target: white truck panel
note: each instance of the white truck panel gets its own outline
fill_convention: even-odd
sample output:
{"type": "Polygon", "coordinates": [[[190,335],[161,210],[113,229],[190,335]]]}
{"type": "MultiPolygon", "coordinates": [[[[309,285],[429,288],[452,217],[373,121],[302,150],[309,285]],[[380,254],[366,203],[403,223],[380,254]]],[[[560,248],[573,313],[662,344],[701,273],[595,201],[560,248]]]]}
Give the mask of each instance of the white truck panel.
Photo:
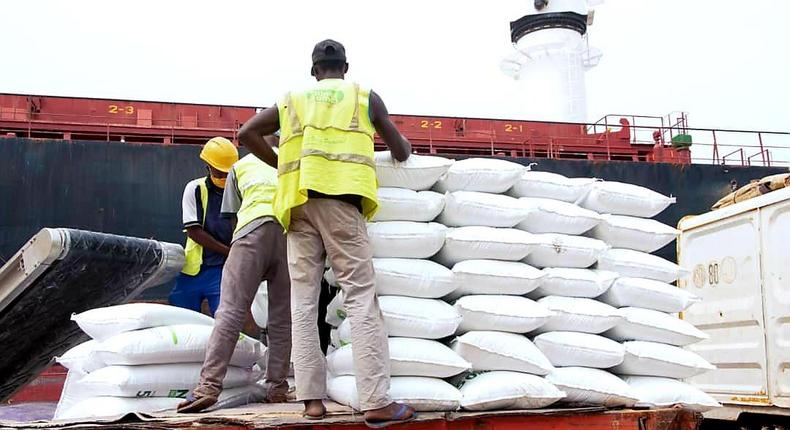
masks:
{"type": "Polygon", "coordinates": [[[682,317],[710,335],[710,339],[690,347],[719,368],[689,380],[725,404],[741,405],[790,407],[790,189],[785,189],[706,214],[682,220],[679,225],[678,258],[680,265],[692,271],[694,276],[678,284],[703,297],[703,301],[683,313],[682,317]]]}
{"type": "Polygon", "coordinates": [[[762,237],[763,249],[762,255],[764,279],[764,299],[767,346],[767,358],[770,375],[769,382],[770,401],[777,406],[790,408],[790,212],[790,201],[786,200],[763,208],[761,212],[762,237]]]}

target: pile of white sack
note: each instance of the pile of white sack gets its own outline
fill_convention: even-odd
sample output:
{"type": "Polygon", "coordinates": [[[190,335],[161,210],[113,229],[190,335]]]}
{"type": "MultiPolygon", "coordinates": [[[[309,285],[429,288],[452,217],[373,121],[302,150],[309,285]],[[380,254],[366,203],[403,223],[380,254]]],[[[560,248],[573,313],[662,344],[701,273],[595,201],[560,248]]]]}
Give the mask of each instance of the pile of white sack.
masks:
{"type": "MultiPolygon", "coordinates": [[[[66,420],[119,415],[134,412],[152,412],[174,409],[198,383],[207,345],[214,323],[213,319],[198,312],[160,304],[136,303],[95,309],[73,315],[72,319],[92,339],[71,349],[55,360],[68,369],[68,374],[54,418],[66,420]]],[[[236,406],[263,399],[264,390],[257,382],[260,374],[257,363],[264,357],[265,346],[258,341],[242,334],[236,344],[228,371],[223,383],[225,388],[215,408],[236,406]]]]}
{"type": "MultiPolygon", "coordinates": [[[[685,273],[675,264],[650,254],[673,241],[679,235],[675,229],[650,219],[673,203],[674,199],[635,185],[531,171],[519,164],[499,159],[468,159],[456,162],[441,157],[412,155],[405,163],[396,162],[386,153],[376,153],[380,211],[367,228],[373,248],[377,290],[390,339],[393,399],[411,404],[419,410],[479,410],[540,408],[559,402],[570,404],[659,407],[678,403],[700,411],[719,405],[710,396],[680,380],[714,368],[702,358],[679,347],[704,339],[707,335],[673,315],[698,301],[696,296],[670,285],[685,273]]],[[[358,408],[351,357],[350,330],[339,296],[329,307],[326,321],[337,327],[332,334],[334,350],[327,358],[330,377],[329,394],[334,401],[358,408]]],[[[326,280],[335,283],[330,270],[326,280]]]]}

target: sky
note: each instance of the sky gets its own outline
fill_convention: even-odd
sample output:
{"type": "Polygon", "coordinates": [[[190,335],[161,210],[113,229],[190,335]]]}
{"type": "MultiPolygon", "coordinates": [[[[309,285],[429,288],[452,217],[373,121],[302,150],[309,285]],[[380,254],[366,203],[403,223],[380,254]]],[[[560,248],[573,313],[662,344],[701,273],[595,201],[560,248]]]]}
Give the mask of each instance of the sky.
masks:
{"type": "MultiPolygon", "coordinates": [[[[333,1],[291,0],[284,2],[228,0],[220,2],[139,0],[123,2],[100,0],[3,0],[0,4],[0,92],[218,104],[268,106],[290,88],[309,85],[310,52],[316,41],[330,37],[345,43],[350,63],[349,78],[371,87],[382,96],[392,113],[518,119],[542,119],[524,117],[524,104],[531,101],[497,66],[511,50],[508,22],[521,16],[528,0],[333,1]]],[[[588,122],[609,114],[665,115],[673,111],[687,111],[692,127],[790,131],[790,57],[787,46],[786,17],[790,15],[790,0],[607,0],[596,8],[595,21],[589,32],[590,44],[603,50],[600,64],[586,75],[588,122]]],[[[790,139],[786,135],[775,143],[790,146],[790,139]]]]}

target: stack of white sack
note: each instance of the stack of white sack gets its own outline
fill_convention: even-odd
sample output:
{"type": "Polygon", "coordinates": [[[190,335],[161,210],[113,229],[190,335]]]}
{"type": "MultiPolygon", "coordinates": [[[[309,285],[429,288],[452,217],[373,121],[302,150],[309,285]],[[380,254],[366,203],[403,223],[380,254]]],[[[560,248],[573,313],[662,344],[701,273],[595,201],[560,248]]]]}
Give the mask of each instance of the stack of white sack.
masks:
{"type": "Polygon", "coordinates": [[[445,244],[434,259],[451,270],[457,288],[444,297],[463,317],[450,346],[472,366],[471,373],[454,379],[462,394],[462,409],[476,411],[498,409],[527,409],[547,407],[566,395],[543,377],[553,371],[551,363],[525,335],[543,325],[552,315],[547,308],[524,296],[537,288],[544,276],[543,272],[524,261],[536,248],[539,243],[537,236],[516,228],[529,214],[529,209],[518,199],[503,194],[519,180],[526,169],[521,165],[503,160],[474,158],[456,162],[434,188],[446,194],[445,207],[437,220],[449,228],[445,244]]]}
{"type": "MultiPolygon", "coordinates": [[[[446,227],[434,221],[444,208],[446,196],[429,190],[452,164],[451,160],[439,157],[412,155],[406,163],[393,162],[388,153],[376,153],[377,162],[379,210],[367,228],[373,250],[376,288],[388,335],[391,376],[390,394],[394,400],[408,404],[420,411],[451,411],[459,408],[461,397],[459,390],[443,380],[469,370],[470,364],[438,340],[454,334],[461,319],[456,309],[439,299],[456,289],[452,271],[430,260],[444,244],[446,227]]],[[[342,308],[343,293],[339,294],[328,307],[327,322],[338,327],[332,333],[334,351],[327,354],[327,367],[329,372],[328,393],[331,399],[355,409],[360,408],[356,386],[350,322],[342,308]]],[[[325,276],[335,286],[337,282],[330,269],[325,276]]]]}
{"type": "MultiPolygon", "coordinates": [[[[73,320],[93,339],[72,348],[56,360],[69,370],[54,419],[81,419],[102,416],[115,416],[136,412],[152,412],[173,409],[198,383],[207,345],[214,323],[212,318],[193,311],[160,304],[136,303],[95,309],[71,316],[73,320]]],[[[223,384],[225,388],[215,408],[231,407],[263,399],[263,387],[256,384],[259,374],[256,363],[264,357],[265,347],[257,340],[241,335],[236,346],[223,384]]]]}
{"type": "Polygon", "coordinates": [[[507,194],[519,199],[528,210],[528,215],[516,228],[535,234],[539,243],[524,261],[543,270],[545,275],[539,287],[528,295],[553,313],[543,325],[532,332],[534,344],[540,349],[555,368],[546,378],[566,394],[563,403],[611,406],[631,406],[637,402],[636,395],[623,380],[605,370],[622,363],[624,354],[623,345],[599,335],[617,325],[622,319],[617,309],[593,299],[607,291],[617,277],[617,273],[592,268],[609,247],[605,241],[583,235],[601,223],[602,217],[595,211],[580,207],[576,203],[587,195],[598,181],[591,178],[569,178],[549,172],[527,171],[507,194]]]}
{"type": "MultiPolygon", "coordinates": [[[[428,180],[413,179],[414,172],[402,173],[398,180],[421,186],[412,191],[381,189],[382,211],[369,228],[376,258],[377,285],[390,335],[440,339],[453,329],[453,318],[462,317],[449,346],[472,366],[472,372],[452,378],[461,390],[461,407],[470,410],[542,407],[559,400],[567,403],[612,406],[662,406],[671,401],[699,410],[716,404],[702,393],[680,381],[655,378],[682,378],[711,367],[700,358],[668,344],[697,341],[701,333],[668,313],[679,312],[698,299],[668,284],[683,274],[678,265],[649,254],[670,243],[678,235],[676,230],[647,218],[668,207],[674,200],[642,187],[587,178],[569,178],[551,173],[526,171],[522,166],[502,160],[470,159],[452,163],[432,189],[444,193],[443,205],[437,202],[441,196],[426,191],[428,180]],[[657,396],[649,388],[671,386],[676,396],[657,396]],[[439,296],[454,306],[456,315],[435,301],[439,296]],[[425,317],[418,325],[413,323],[414,317],[425,317]],[[415,325],[425,332],[415,336],[415,325]],[[407,322],[410,330],[400,330],[407,322]],[[427,257],[445,267],[432,264],[427,257]]],[[[337,301],[331,306],[327,317],[340,327],[332,333],[335,345],[350,341],[348,321],[341,324],[342,308],[337,301]]],[[[386,166],[391,179],[398,167],[386,166]]]]}
{"type": "Polygon", "coordinates": [[[604,241],[612,248],[599,257],[598,269],[616,272],[619,276],[612,285],[598,300],[617,308],[623,319],[603,335],[622,344],[624,354],[622,363],[610,369],[614,373],[620,375],[631,387],[637,398],[637,406],[660,407],[678,404],[701,412],[720,405],[715,400],[697,388],[678,380],[705,372],[715,368],[699,356],[680,347],[704,340],[708,335],[672,314],[681,312],[701,299],[670,284],[687,275],[677,264],[651,254],[675,241],[679,233],[676,229],[651,219],[676,200],[637,185],[615,182],[596,182],[580,201],[580,206],[603,214],[602,221],[587,233],[590,237],[604,241]]]}

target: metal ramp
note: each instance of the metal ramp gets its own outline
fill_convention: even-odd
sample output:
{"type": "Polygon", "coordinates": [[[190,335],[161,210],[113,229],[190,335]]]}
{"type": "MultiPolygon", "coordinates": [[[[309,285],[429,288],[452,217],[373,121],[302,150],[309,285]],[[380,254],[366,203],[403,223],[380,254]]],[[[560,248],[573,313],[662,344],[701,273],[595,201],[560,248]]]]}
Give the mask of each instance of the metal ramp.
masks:
{"type": "Polygon", "coordinates": [[[121,304],[131,300],[147,288],[168,282],[182,269],[185,253],[180,245],[152,240],[64,228],[44,228],[26,243],[0,270],[0,398],[4,402],[16,391],[33,379],[50,364],[51,360],[87,338],[70,319],[72,314],[99,307],[121,304]]]}

